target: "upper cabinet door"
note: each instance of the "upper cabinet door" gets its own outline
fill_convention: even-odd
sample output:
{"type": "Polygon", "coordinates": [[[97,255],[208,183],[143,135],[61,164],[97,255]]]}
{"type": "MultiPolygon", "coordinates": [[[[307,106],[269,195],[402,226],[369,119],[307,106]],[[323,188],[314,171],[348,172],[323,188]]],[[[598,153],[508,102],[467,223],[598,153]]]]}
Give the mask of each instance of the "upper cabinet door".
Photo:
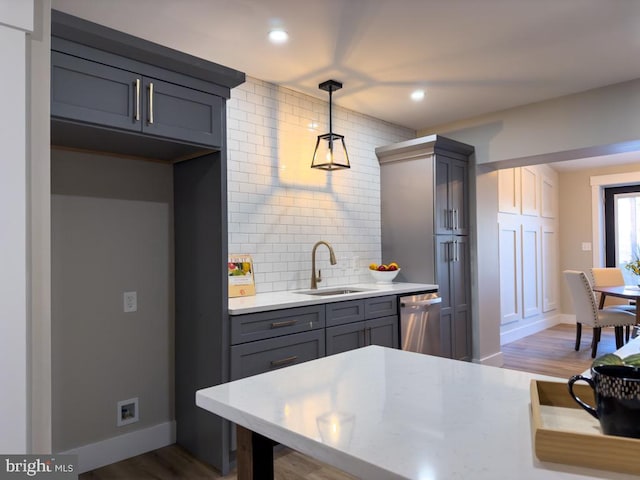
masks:
{"type": "Polygon", "coordinates": [[[52,78],[51,83],[51,116],[103,126],[129,130],[140,130],[140,122],[135,119],[136,84],[141,81],[141,77],[131,72],[53,51],[51,59],[52,78]]]}
{"type": "Polygon", "coordinates": [[[54,51],[52,55],[51,108],[52,117],[103,127],[139,132],[147,135],[178,142],[217,148],[221,148],[224,108],[224,102],[221,97],[195,89],[147,77],[119,68],[54,51]]]}
{"type": "Polygon", "coordinates": [[[451,175],[450,182],[450,206],[452,213],[452,230],[455,235],[468,235],[468,167],[466,162],[452,159],[450,162],[450,171],[451,175]]]}
{"type": "Polygon", "coordinates": [[[466,162],[436,154],[435,167],[436,174],[435,179],[435,234],[445,234],[468,235],[468,167],[466,162]]]}
{"type": "Polygon", "coordinates": [[[203,145],[221,146],[221,140],[223,105],[221,97],[159,80],[145,77],[143,82],[144,102],[143,109],[144,113],[143,132],[166,138],[172,138],[203,145]]]}
{"type": "Polygon", "coordinates": [[[434,217],[435,226],[434,231],[435,234],[451,234],[453,227],[452,211],[450,206],[451,170],[451,165],[448,158],[437,155],[435,159],[435,181],[434,208],[435,212],[434,217]]]}

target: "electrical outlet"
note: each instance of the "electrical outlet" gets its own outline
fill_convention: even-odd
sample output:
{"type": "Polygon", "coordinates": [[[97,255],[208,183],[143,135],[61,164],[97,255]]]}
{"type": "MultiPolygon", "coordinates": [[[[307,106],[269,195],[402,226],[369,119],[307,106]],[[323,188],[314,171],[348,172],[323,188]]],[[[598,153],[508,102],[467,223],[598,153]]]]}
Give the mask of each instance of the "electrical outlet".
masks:
{"type": "Polygon", "coordinates": [[[117,402],[117,427],[122,426],[137,422],[139,419],[139,406],[138,397],[134,398],[117,402]]]}
{"type": "Polygon", "coordinates": [[[137,292],[133,291],[128,292],[124,292],[124,313],[137,312],[137,292]]]}

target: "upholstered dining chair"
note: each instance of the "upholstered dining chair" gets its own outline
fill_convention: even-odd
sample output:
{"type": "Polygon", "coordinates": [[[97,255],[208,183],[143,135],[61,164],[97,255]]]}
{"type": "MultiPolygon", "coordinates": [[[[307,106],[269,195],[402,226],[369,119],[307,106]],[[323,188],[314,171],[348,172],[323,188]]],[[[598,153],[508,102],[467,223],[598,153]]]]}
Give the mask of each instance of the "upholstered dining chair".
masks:
{"type": "MultiPolygon", "coordinates": [[[[621,268],[611,267],[597,267],[591,268],[591,275],[593,282],[593,286],[597,287],[618,286],[624,286],[625,282],[621,268]]],[[[636,310],[635,302],[630,302],[629,300],[612,296],[606,296],[604,306],[613,306],[630,311],[635,314],[636,310]]],[[[629,341],[630,330],[628,326],[626,329],[626,340],[629,341]]],[[[599,303],[599,293],[596,292],[597,303],[599,303]]]]}
{"type": "MultiPolygon", "coordinates": [[[[591,273],[593,282],[593,286],[599,287],[600,286],[624,286],[625,282],[621,268],[610,267],[595,268],[591,268],[591,273]]],[[[607,296],[605,300],[605,306],[621,306],[635,313],[635,305],[630,304],[629,300],[617,297],[607,296]]]]}
{"type": "Polygon", "coordinates": [[[582,271],[566,270],[563,273],[571,291],[576,319],[576,339],[575,350],[579,350],[582,330],[582,325],[585,324],[593,328],[592,347],[591,357],[595,358],[602,327],[615,327],[616,348],[622,348],[624,341],[623,327],[635,325],[635,313],[618,307],[607,307],[602,310],[598,309],[595,296],[588,278],[582,271]]]}

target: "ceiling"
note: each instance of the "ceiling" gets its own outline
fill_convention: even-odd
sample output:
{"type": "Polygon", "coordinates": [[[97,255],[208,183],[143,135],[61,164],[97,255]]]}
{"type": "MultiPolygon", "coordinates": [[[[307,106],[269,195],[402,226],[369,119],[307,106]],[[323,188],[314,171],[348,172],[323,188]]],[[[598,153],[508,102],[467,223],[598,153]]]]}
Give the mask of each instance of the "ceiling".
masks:
{"type": "Polygon", "coordinates": [[[417,130],[470,117],[629,80],[640,78],[640,0],[202,0],[51,0],[53,8],[237,69],[248,75],[326,100],[327,93],[318,89],[318,84],[330,78],[343,82],[344,88],[333,95],[336,104],[368,115],[417,130]],[[289,41],[283,45],[269,44],[266,33],[277,25],[289,32],[289,41]],[[416,87],[426,90],[425,100],[415,103],[408,97],[416,87]]]}

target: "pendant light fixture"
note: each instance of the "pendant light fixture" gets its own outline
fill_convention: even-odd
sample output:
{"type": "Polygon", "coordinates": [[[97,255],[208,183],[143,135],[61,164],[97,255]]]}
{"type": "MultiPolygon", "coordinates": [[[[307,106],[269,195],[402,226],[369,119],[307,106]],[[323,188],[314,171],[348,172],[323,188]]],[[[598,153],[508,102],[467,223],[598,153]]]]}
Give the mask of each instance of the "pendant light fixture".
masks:
{"type": "Polygon", "coordinates": [[[344,140],[344,136],[332,132],[332,93],[342,88],[342,83],[332,80],[328,80],[319,84],[319,89],[324,90],[329,92],[329,133],[318,136],[311,167],[320,169],[329,170],[347,169],[350,168],[349,160],[344,140]]]}

